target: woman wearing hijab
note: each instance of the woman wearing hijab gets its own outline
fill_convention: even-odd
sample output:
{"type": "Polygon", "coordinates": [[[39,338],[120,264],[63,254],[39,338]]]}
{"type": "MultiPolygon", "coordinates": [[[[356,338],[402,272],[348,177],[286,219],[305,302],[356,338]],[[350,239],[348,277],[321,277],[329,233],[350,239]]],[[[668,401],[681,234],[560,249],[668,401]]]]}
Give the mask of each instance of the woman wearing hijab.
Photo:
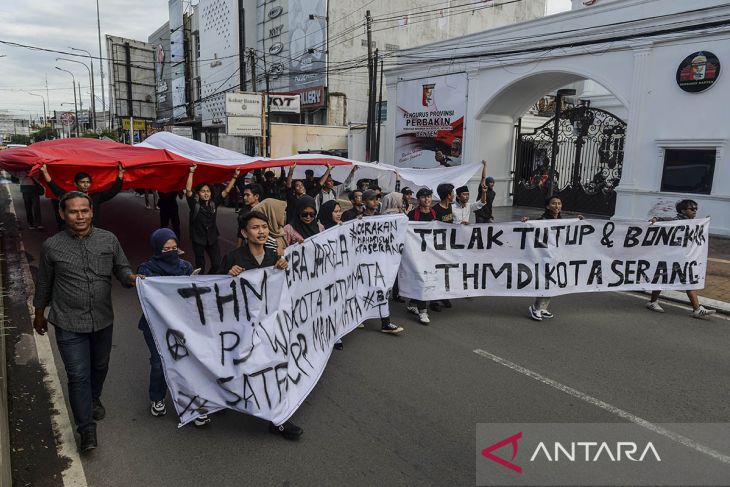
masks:
{"type": "Polygon", "coordinates": [[[329,200],[322,204],[319,213],[319,221],[326,230],[341,223],[342,221],[342,210],[340,204],[335,200],[329,200]]]}
{"type": "MultiPolygon", "coordinates": [[[[342,223],[342,210],[340,204],[335,200],[329,200],[322,204],[320,208],[319,215],[320,223],[326,230],[342,223]]],[[[334,344],[334,348],[338,350],[343,350],[343,343],[341,339],[334,344]]]]}
{"type": "MultiPolygon", "coordinates": [[[[137,273],[147,277],[168,276],[188,276],[192,274],[193,270],[191,263],[180,258],[180,254],[177,237],[173,230],[166,228],[160,228],[152,233],[150,239],[153,255],[139,266],[137,273]]],[[[143,315],[140,319],[138,327],[142,332],[150,353],[150,368],[149,387],[150,413],[157,418],[166,414],[165,399],[167,388],[163,371],[162,361],[154,341],[148,322],[143,315]]],[[[202,426],[211,422],[207,415],[195,420],[195,426],[202,426]]]]}
{"type": "Polygon", "coordinates": [[[294,217],[291,222],[284,227],[283,232],[284,239],[286,240],[287,246],[297,243],[301,243],[306,239],[324,230],[323,226],[317,222],[317,213],[315,199],[305,194],[296,200],[294,217]]]}
{"type": "Polygon", "coordinates": [[[403,202],[403,195],[398,192],[391,192],[384,197],[382,201],[382,214],[391,214],[404,213],[403,202]]]}
{"type": "Polygon", "coordinates": [[[271,242],[275,242],[276,248],[281,254],[288,244],[284,238],[283,229],[285,225],[285,218],[287,203],[281,200],[271,198],[267,198],[252,208],[252,211],[258,211],[266,215],[269,229],[269,241],[265,246],[272,246],[271,242]]]}

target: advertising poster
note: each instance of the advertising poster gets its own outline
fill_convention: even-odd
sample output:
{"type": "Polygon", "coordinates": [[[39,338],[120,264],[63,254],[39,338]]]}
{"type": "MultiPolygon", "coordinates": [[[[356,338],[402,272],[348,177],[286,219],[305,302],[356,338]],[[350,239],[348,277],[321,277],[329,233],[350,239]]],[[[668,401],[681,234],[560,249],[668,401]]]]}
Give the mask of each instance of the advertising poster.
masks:
{"type": "Polygon", "coordinates": [[[462,164],[462,150],[464,138],[464,120],[466,112],[468,82],[466,73],[448,75],[397,82],[396,140],[395,145],[395,164],[401,167],[422,168],[450,167],[462,164]]]}

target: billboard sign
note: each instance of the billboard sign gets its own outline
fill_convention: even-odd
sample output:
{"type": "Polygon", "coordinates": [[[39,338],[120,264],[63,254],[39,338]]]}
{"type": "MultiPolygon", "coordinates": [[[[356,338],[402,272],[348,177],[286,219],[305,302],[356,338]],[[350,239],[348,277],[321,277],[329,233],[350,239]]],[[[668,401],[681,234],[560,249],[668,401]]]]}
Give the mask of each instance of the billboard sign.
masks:
{"type": "Polygon", "coordinates": [[[401,81],[397,83],[396,98],[397,104],[396,119],[395,162],[399,167],[426,168],[447,167],[461,165],[464,136],[464,122],[466,113],[468,80],[466,73],[453,74],[414,80],[401,81]]]}
{"type": "Polygon", "coordinates": [[[262,114],[262,96],[258,93],[225,93],[225,112],[227,117],[255,117],[260,118],[262,114]]]}
{"type": "Polygon", "coordinates": [[[298,91],[310,88],[327,86],[326,72],[327,28],[327,0],[300,0],[296,2],[290,2],[288,15],[289,23],[289,84],[291,90],[298,91]]]}
{"type": "Polygon", "coordinates": [[[269,108],[272,113],[289,113],[298,114],[301,112],[300,103],[300,95],[298,94],[289,95],[277,94],[272,94],[268,96],[270,105],[269,108]]]}
{"type": "Polygon", "coordinates": [[[226,132],[228,135],[237,136],[242,136],[261,137],[262,135],[261,119],[253,117],[237,117],[227,117],[226,132]]]}

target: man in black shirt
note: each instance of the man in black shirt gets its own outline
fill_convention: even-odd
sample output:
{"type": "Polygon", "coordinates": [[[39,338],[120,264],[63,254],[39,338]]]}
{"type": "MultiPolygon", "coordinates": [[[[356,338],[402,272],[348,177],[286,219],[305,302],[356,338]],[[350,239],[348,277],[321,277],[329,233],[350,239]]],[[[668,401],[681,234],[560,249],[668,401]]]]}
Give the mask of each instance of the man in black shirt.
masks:
{"type": "Polygon", "coordinates": [[[252,183],[244,186],[242,195],[244,203],[239,212],[237,229],[236,233],[237,247],[241,246],[243,242],[243,239],[241,235],[242,223],[242,217],[246,215],[256,205],[262,200],[263,188],[258,183],[252,183]]]}
{"type": "Polygon", "coordinates": [[[436,215],[436,220],[448,223],[453,223],[453,215],[452,206],[454,198],[454,184],[439,184],[437,187],[437,192],[441,201],[433,207],[436,215]]]}
{"type": "MultiPolygon", "coordinates": [[[[242,223],[241,236],[246,243],[240,247],[228,253],[223,259],[220,266],[220,272],[224,272],[233,278],[247,270],[268,267],[273,267],[277,269],[284,269],[288,268],[288,262],[282,257],[278,255],[277,251],[265,245],[269,236],[269,229],[266,215],[258,211],[251,211],[239,219],[242,223]]],[[[272,421],[269,425],[270,432],[281,435],[285,438],[291,440],[297,439],[304,433],[302,429],[289,420],[280,425],[275,425],[272,421]]]]}
{"type": "Polygon", "coordinates": [[[320,182],[314,179],[314,171],[311,169],[307,169],[305,172],[305,179],[303,182],[306,192],[306,194],[314,198],[320,192],[321,188],[320,182]]]}
{"type": "Polygon", "coordinates": [[[485,177],[484,184],[479,186],[478,199],[484,205],[480,209],[475,211],[476,223],[494,223],[493,210],[493,203],[497,194],[494,190],[495,180],[491,177],[485,177]]]}
{"type": "MultiPolygon", "coordinates": [[[[418,207],[408,213],[409,220],[414,221],[423,221],[425,222],[437,220],[435,210],[431,207],[432,201],[432,190],[425,188],[420,188],[416,194],[418,201],[418,207]]],[[[406,307],[408,311],[418,316],[420,324],[428,325],[430,321],[428,314],[428,310],[429,302],[427,302],[411,299],[406,307]]]]}
{"type": "MultiPolygon", "coordinates": [[[[285,223],[290,223],[295,214],[296,200],[303,195],[308,194],[308,190],[306,188],[306,181],[297,180],[293,180],[293,173],[296,166],[296,163],[290,167],[286,181],[286,202],[287,202],[285,223]]],[[[312,170],[307,170],[308,172],[312,170]]]]}
{"type": "Polygon", "coordinates": [[[180,221],[178,207],[177,198],[181,196],[181,192],[177,191],[171,192],[158,192],[158,205],[160,212],[160,227],[165,228],[171,225],[171,227],[180,242],[180,221]]]}
{"type": "Polygon", "coordinates": [[[349,193],[349,198],[353,206],[342,214],[342,221],[348,221],[353,220],[357,218],[362,215],[364,210],[363,203],[363,191],[359,189],[355,189],[349,193]]]}
{"type": "MultiPolygon", "coordinates": [[[[118,174],[116,179],[111,187],[105,191],[90,193],[92,183],[92,179],[90,175],[84,172],[77,173],[74,177],[74,182],[78,191],[89,195],[92,203],[93,218],[92,225],[99,227],[101,204],[109,200],[118,194],[122,188],[123,176],[125,171],[121,163],[118,163],[118,174]]],[[[66,192],[53,181],[48,171],[46,164],[43,164],[40,169],[47,184],[57,198],[61,198],[66,192]]],[[[59,225],[59,229],[62,229],[63,225],[59,225]]],[[[54,204],[54,209],[57,209],[54,204]]]]}

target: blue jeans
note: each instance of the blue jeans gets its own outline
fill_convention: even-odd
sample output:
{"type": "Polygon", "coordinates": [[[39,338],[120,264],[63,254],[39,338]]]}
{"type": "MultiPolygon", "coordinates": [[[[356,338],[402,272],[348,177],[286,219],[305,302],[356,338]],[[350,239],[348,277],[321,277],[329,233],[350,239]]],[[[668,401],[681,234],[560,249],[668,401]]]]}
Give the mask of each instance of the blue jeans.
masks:
{"type": "Polygon", "coordinates": [[[148,323],[144,317],[140,320],[139,327],[142,332],[150,353],[150,365],[149,388],[149,400],[156,402],[164,400],[167,388],[163,370],[162,361],[159,353],[157,349],[148,323]]]}
{"type": "Polygon", "coordinates": [[[113,326],[109,326],[101,330],[89,333],[81,333],[69,331],[56,326],[55,331],[57,345],[67,374],[69,395],[69,401],[77,428],[79,433],[89,430],[96,430],[96,425],[92,413],[92,400],[100,398],[108,368],[113,336],[113,326]]]}

